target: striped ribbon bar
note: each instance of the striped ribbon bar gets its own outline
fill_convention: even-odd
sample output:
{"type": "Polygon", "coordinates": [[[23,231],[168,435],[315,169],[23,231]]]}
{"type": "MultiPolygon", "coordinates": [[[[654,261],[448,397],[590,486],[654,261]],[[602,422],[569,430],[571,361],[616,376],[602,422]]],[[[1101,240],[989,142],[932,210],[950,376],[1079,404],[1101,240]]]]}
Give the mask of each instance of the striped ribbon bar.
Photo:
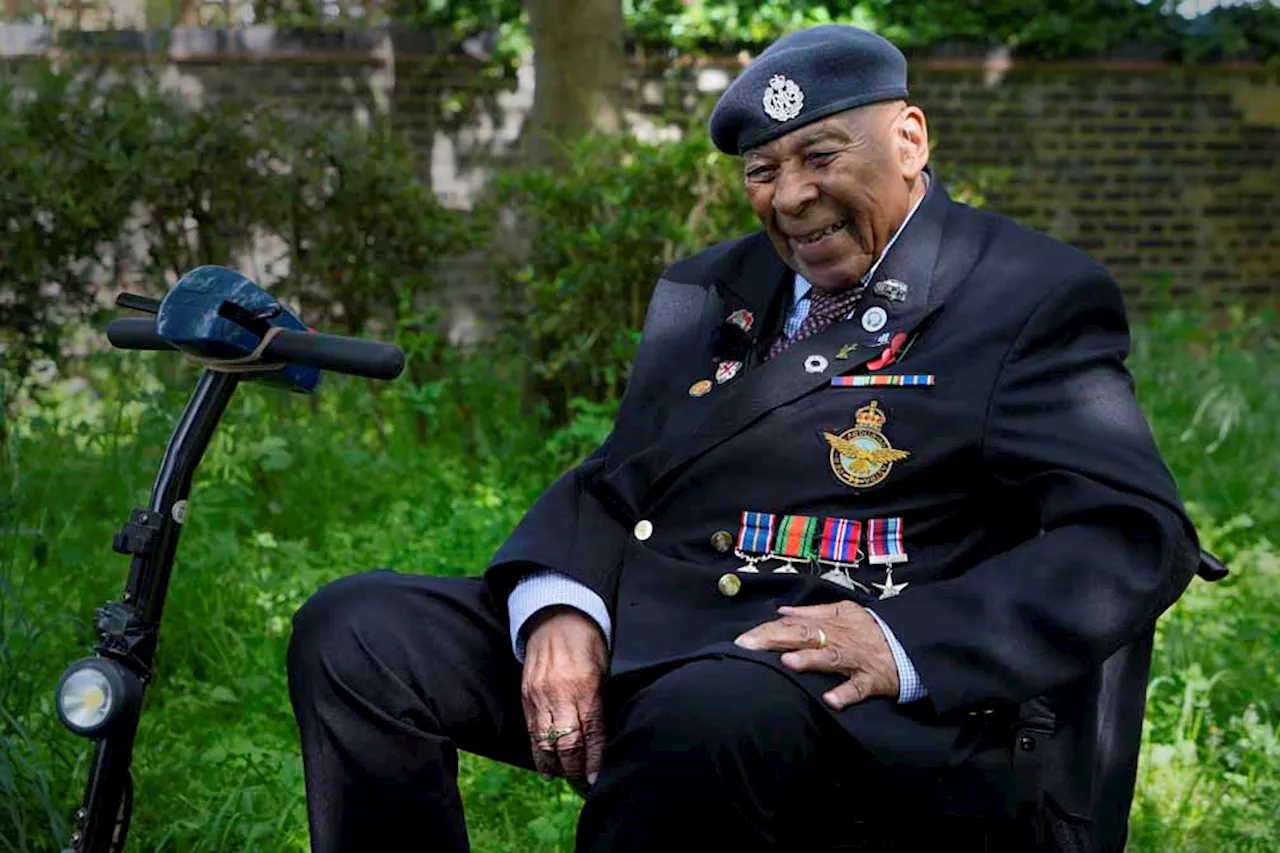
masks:
{"type": "Polygon", "coordinates": [[[776,514],[745,511],[742,514],[742,520],[737,542],[737,550],[744,553],[756,553],[765,554],[769,552],[773,544],[776,514]]]}
{"type": "Polygon", "coordinates": [[[908,558],[904,550],[902,540],[902,522],[900,517],[882,519],[872,519],[868,521],[868,559],[870,564],[891,564],[899,562],[906,562],[908,558]]]}
{"type": "Polygon", "coordinates": [[[862,521],[834,518],[825,518],[820,542],[819,555],[821,560],[843,565],[857,564],[858,547],[862,530],[862,521]]]}
{"type": "Polygon", "coordinates": [[[784,516],[779,525],[774,554],[778,556],[805,559],[814,559],[813,541],[817,528],[818,518],[805,516],[784,516]]]}
{"type": "Polygon", "coordinates": [[[935,382],[935,375],[927,374],[876,374],[870,375],[839,376],[831,378],[831,385],[839,387],[869,387],[892,386],[933,386],[935,382]]]}

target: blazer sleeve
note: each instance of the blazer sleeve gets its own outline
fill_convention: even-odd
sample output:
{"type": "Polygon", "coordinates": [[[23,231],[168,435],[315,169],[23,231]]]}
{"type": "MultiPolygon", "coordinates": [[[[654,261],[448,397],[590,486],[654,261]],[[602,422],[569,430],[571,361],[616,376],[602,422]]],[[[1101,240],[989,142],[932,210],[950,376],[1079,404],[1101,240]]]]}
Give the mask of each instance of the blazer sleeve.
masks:
{"type": "Polygon", "coordinates": [[[1116,284],[1098,267],[1055,288],[1039,304],[1020,331],[994,384],[985,426],[983,456],[998,505],[1035,508],[1040,525],[1039,535],[981,562],[956,577],[920,588],[916,593],[875,603],[878,614],[890,625],[919,672],[937,712],[996,702],[1021,702],[1077,680],[1151,625],[1188,585],[1198,562],[1198,543],[1171,476],[1160,457],[1123,363],[1130,343],[1122,300],[1116,284]]]}

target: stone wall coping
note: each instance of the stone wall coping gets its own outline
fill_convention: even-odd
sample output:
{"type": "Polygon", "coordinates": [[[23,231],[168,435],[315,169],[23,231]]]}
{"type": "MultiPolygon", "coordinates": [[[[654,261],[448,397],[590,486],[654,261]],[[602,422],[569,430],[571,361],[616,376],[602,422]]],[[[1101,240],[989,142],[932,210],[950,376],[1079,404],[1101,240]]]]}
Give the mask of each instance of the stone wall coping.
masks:
{"type": "Polygon", "coordinates": [[[398,59],[417,60],[440,59],[456,62],[477,62],[485,59],[463,46],[450,45],[439,32],[390,29],[328,30],[266,26],[219,28],[180,26],[169,29],[55,30],[47,26],[27,24],[0,24],[0,60],[39,57],[71,52],[91,58],[161,58],[175,62],[246,61],[251,62],[333,62],[366,63],[382,62],[393,53],[398,59]]]}
{"type": "MultiPolygon", "coordinates": [[[[36,57],[72,51],[94,58],[156,57],[176,62],[211,62],[224,61],[287,62],[310,61],[364,63],[384,61],[390,52],[400,60],[450,59],[460,61],[481,61],[485,58],[463,46],[450,45],[446,36],[438,32],[382,28],[330,30],[266,26],[219,28],[181,26],[165,29],[56,30],[46,25],[0,23],[0,60],[36,57]]],[[[958,41],[905,51],[913,68],[944,70],[988,70],[995,64],[1003,70],[1092,70],[1121,72],[1181,69],[1247,71],[1280,69],[1280,63],[1246,59],[1208,58],[1190,61],[1163,58],[1164,46],[1149,44],[1120,45],[1107,57],[1060,60],[1021,59],[1004,46],[958,41]]],[[[689,68],[716,67],[731,69],[746,67],[753,55],[746,50],[695,53],[660,50],[650,46],[634,46],[629,52],[629,62],[635,67],[689,68]]]]}

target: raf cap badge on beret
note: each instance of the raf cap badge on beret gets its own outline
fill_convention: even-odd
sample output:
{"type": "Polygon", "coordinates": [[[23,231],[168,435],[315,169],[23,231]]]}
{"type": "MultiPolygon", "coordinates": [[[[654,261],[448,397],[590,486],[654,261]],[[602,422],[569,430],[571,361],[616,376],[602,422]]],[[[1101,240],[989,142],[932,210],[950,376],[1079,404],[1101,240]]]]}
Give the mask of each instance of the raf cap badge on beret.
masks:
{"type": "Polygon", "coordinates": [[[763,97],[764,110],[769,117],[780,122],[787,121],[799,115],[804,103],[804,94],[796,83],[782,75],[774,75],[770,80],[763,97]]]}
{"type": "Polygon", "coordinates": [[[873,103],[907,98],[907,61],[901,52],[883,37],[850,25],[826,24],[791,33],[774,42],[753,61],[723,93],[712,114],[709,128],[713,143],[724,153],[738,154],[835,113],[873,103]]]}

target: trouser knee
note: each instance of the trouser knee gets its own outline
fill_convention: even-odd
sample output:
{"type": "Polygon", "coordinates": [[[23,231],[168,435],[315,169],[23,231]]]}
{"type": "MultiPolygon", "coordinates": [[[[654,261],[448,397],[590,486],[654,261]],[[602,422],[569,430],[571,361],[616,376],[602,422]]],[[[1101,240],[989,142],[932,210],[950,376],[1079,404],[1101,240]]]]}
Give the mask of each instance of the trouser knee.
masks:
{"type": "Polygon", "coordinates": [[[635,749],[653,761],[670,764],[681,773],[711,773],[721,778],[747,772],[765,764],[777,770],[798,769],[812,757],[812,746],[819,736],[812,708],[812,699],[787,677],[761,664],[735,659],[708,659],[691,662],[657,679],[630,702],[620,722],[619,747],[630,738],[635,749]]]}

